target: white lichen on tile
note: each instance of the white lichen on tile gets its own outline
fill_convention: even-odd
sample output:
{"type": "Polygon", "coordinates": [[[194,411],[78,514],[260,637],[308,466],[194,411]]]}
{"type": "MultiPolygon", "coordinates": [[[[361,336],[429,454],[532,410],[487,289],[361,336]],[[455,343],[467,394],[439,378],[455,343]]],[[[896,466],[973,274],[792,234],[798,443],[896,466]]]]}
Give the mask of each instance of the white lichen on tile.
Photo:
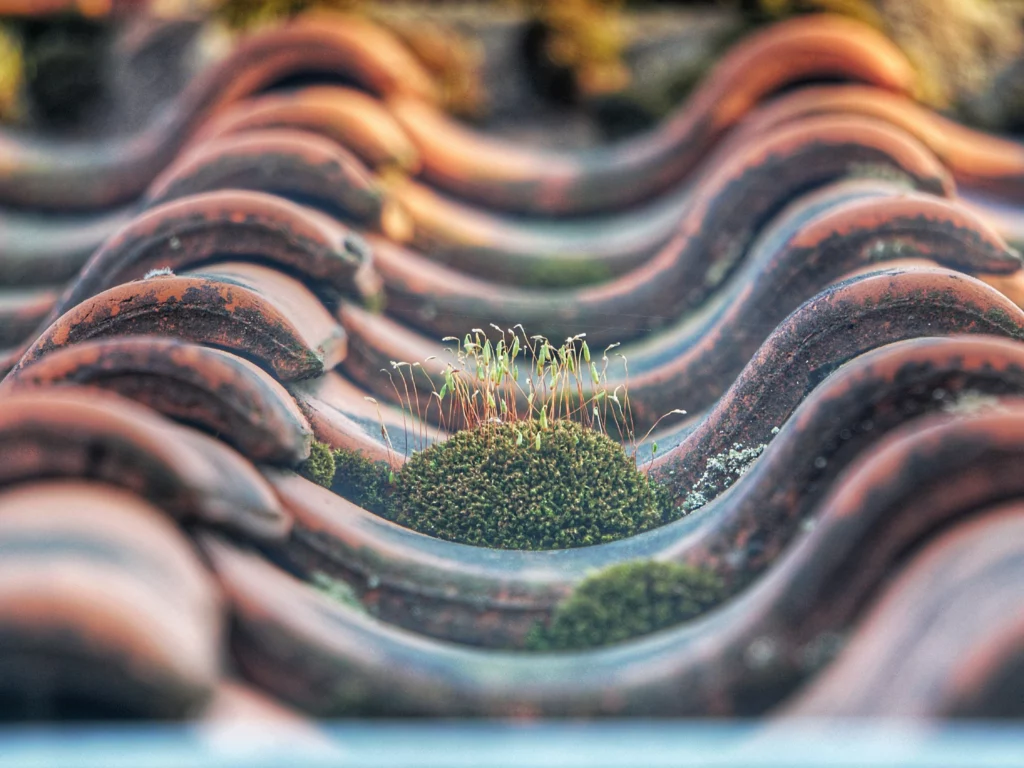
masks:
{"type": "Polygon", "coordinates": [[[708,462],[704,472],[687,495],[682,504],[684,512],[689,513],[703,506],[716,496],[726,490],[740,477],[747,472],[756,459],[763,453],[766,443],[748,447],[736,442],[730,449],[711,458],[708,462]]]}

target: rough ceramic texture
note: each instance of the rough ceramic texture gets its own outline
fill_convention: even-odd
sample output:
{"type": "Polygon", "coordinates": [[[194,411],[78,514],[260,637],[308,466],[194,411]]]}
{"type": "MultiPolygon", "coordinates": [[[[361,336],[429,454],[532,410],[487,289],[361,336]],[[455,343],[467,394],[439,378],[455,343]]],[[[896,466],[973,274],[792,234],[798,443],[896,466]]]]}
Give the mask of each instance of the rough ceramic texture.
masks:
{"type": "Polygon", "coordinates": [[[199,428],[228,443],[253,462],[277,463],[293,467],[309,455],[312,429],[289,394],[267,374],[249,362],[226,352],[167,338],[165,337],[119,337],[83,342],[54,351],[0,382],[0,393],[44,388],[62,383],[103,388],[143,404],[168,417],[199,428]]]}
{"type": "Polygon", "coordinates": [[[172,159],[193,130],[219,109],[299,73],[316,71],[346,75],[379,95],[404,94],[429,101],[435,98],[433,82],[423,68],[392,35],[378,26],[351,17],[308,19],[251,36],[228,55],[199,74],[172,102],[164,106],[141,132],[127,137],[95,141],[86,145],[39,140],[14,134],[0,135],[0,145],[6,160],[0,179],[0,203],[51,210],[95,210],[135,199],[172,159]]]}
{"type": "Polygon", "coordinates": [[[869,456],[861,457],[818,505],[817,523],[786,551],[773,570],[721,608],[682,627],[605,649],[544,657],[464,648],[422,638],[387,626],[316,593],[264,561],[213,541],[207,545],[240,623],[234,650],[247,674],[282,697],[318,714],[523,715],[753,715],[781,701],[796,685],[830,661],[836,638],[847,630],[902,555],[937,528],[969,515],[975,508],[1024,491],[1017,468],[1024,452],[1024,412],[1019,402],[1008,401],[1003,411],[962,418],[933,416],[888,435],[869,456]]]}
{"type": "Polygon", "coordinates": [[[404,530],[294,478],[271,478],[297,522],[287,551],[303,568],[327,572],[365,585],[365,599],[376,606],[381,617],[421,632],[468,643],[503,646],[520,642],[525,633],[593,569],[637,558],[666,557],[696,564],[712,563],[734,588],[751,581],[770,564],[811,513],[815,500],[840,476],[851,459],[865,452],[894,427],[927,413],[949,409],[961,399],[1024,392],[1024,358],[1020,344],[998,339],[964,337],[951,339],[921,339],[897,343],[854,359],[790,405],[760,408],[778,390],[753,367],[656,467],[673,486],[687,491],[712,459],[733,445],[768,443],[764,454],[731,491],[679,521],[630,540],[581,550],[538,553],[499,553],[440,541],[404,530]]]}
{"type": "MultiPolygon", "coordinates": [[[[329,714],[516,716],[821,714],[1017,715],[1020,666],[1019,505],[978,514],[1024,495],[1019,467],[1024,451],[1024,290],[1020,258],[1003,240],[1022,241],[1020,151],[1013,143],[960,128],[911,104],[914,75],[900,54],[872,30],[830,17],[799,18],[741,41],[686,104],[650,133],[582,153],[539,150],[456,126],[436,111],[437,92],[421,65],[388,33],[368,22],[322,15],[245,38],[219,63],[209,66],[137,131],[79,145],[7,132],[0,135],[0,268],[3,369],[15,367],[0,389],[0,538],[16,554],[0,565],[0,699],[27,702],[22,713],[195,718],[214,729],[250,714],[307,729],[302,716],[329,714]],[[493,321],[562,337],[586,330],[593,351],[625,339],[630,396],[640,435],[669,409],[691,411],[663,422],[638,459],[675,499],[671,523],[632,537],[580,549],[516,552],[453,544],[403,529],[336,495],[362,478],[354,453],[399,467],[409,454],[449,435],[400,411],[383,367],[443,354],[437,338],[493,321]],[[532,655],[518,650],[538,620],[548,620],[593,570],[640,560],[662,569],[697,568],[721,586],[720,605],[675,627],[593,651],[532,655]],[[313,436],[337,470],[331,490],[299,477],[313,436]],[[264,93],[285,78],[341,76],[368,94],[328,85],[264,93]],[[853,83],[774,95],[805,80],[853,83]],[[43,677],[39,648],[61,673],[43,677]],[[969,191],[967,202],[953,195],[953,177],[969,191]]],[[[618,357],[608,370],[612,388],[628,382],[618,357]]]]}
{"type": "Polygon", "coordinates": [[[455,125],[429,105],[417,100],[394,99],[392,108],[420,152],[427,178],[472,200],[482,200],[498,208],[549,215],[585,212],[619,207],[656,194],[688,172],[706,150],[752,106],[769,93],[809,77],[835,77],[868,83],[899,92],[911,90],[915,74],[902,54],[882,36],[867,27],[835,17],[818,16],[777,25],[743,42],[726,57],[695,93],[653,132],[609,147],[575,153],[537,151],[482,137],[455,125]]]}

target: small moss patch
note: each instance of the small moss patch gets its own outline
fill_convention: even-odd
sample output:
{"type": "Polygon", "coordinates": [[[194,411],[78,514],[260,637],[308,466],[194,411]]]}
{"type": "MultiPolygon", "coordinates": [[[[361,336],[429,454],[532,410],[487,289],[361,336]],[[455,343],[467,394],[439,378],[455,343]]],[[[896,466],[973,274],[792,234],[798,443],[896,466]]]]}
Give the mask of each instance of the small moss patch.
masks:
{"type": "Polygon", "coordinates": [[[310,456],[301,464],[298,471],[305,478],[326,488],[331,488],[336,470],[334,455],[330,447],[324,443],[314,442],[311,448],[310,456]]]}
{"type": "Polygon", "coordinates": [[[396,477],[388,516],[399,524],[442,539],[491,548],[530,550],[578,547],[616,541],[662,524],[662,488],[649,481],[619,444],[603,434],[568,421],[553,422],[544,430],[536,420],[502,424],[488,424],[452,435],[449,439],[413,455],[396,477]]]}
{"type": "Polygon", "coordinates": [[[639,561],[610,567],[583,582],[564,603],[557,608],[548,626],[539,625],[528,637],[526,648],[538,651],[573,650],[607,645],[649,634],[689,620],[707,611],[724,598],[724,588],[720,579],[712,572],[684,565],[651,561],[639,561]]]}
{"type": "Polygon", "coordinates": [[[332,490],[363,508],[381,516],[386,516],[390,501],[391,471],[387,462],[373,462],[358,452],[346,449],[336,449],[333,453],[333,458],[336,468],[332,490]]]}

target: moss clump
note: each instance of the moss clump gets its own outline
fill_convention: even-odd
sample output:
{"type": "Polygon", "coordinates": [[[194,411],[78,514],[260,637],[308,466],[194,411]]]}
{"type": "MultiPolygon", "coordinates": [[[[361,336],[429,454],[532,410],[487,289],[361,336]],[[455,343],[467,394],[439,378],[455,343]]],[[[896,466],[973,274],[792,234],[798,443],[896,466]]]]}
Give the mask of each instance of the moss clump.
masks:
{"type": "Polygon", "coordinates": [[[311,447],[310,456],[299,467],[299,474],[311,481],[326,488],[331,488],[334,479],[336,469],[334,456],[330,447],[324,443],[314,442],[311,447]]]}
{"type": "Polygon", "coordinates": [[[724,598],[724,588],[720,579],[712,572],[684,565],[651,561],[639,561],[610,567],[581,583],[571,596],[557,608],[549,625],[537,627],[527,638],[527,649],[542,651],[582,649],[611,644],[652,633],[691,619],[707,611],[724,598]]]}
{"type": "Polygon", "coordinates": [[[546,429],[533,420],[508,423],[490,423],[452,435],[449,439],[412,456],[397,476],[393,489],[391,519],[404,526],[442,539],[492,548],[530,550],[578,547],[610,542],[653,528],[663,523],[661,487],[651,483],[617,442],[603,434],[568,421],[552,421],[546,429]]]}
{"type": "Polygon", "coordinates": [[[363,508],[376,514],[386,517],[389,506],[391,486],[391,471],[387,462],[373,462],[358,452],[346,449],[338,449],[333,452],[333,460],[336,468],[332,490],[363,508]]]}

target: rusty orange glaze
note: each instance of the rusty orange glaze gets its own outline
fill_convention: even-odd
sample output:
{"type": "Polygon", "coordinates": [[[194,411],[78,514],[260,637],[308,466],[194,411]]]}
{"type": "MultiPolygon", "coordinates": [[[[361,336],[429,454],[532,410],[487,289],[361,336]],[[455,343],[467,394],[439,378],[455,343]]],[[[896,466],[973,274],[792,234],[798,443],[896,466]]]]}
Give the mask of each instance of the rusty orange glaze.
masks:
{"type": "Polygon", "coordinates": [[[394,466],[399,466],[412,451],[421,449],[432,442],[445,439],[446,434],[426,419],[421,419],[385,402],[369,402],[368,394],[336,372],[328,372],[322,376],[290,385],[290,389],[299,407],[308,419],[316,439],[335,448],[351,450],[361,454],[372,461],[387,461],[394,466]],[[387,429],[390,446],[381,433],[382,424],[387,429]]]}
{"type": "Polygon", "coordinates": [[[713,562],[720,575],[736,590],[772,565],[813,514],[814,505],[856,457],[893,429],[924,414],[951,409],[961,398],[1024,393],[1024,344],[990,337],[967,336],[948,338],[920,338],[886,345],[850,360],[805,395],[803,386],[776,387],[776,372],[769,364],[749,369],[653,470],[653,476],[681,496],[690,490],[714,458],[734,447],[768,444],[764,456],[732,490],[685,518],[624,542],[557,552],[492,551],[434,539],[396,526],[293,475],[280,474],[270,477],[287,508],[295,515],[295,527],[286,549],[302,570],[321,571],[355,582],[381,618],[426,634],[468,643],[502,647],[519,644],[536,620],[545,618],[559,600],[592,571],[634,558],[668,558],[694,562],[713,562]]]}
{"type": "Polygon", "coordinates": [[[413,180],[390,178],[384,186],[410,218],[408,242],[431,260],[497,282],[544,288],[600,282],[622,274],[642,264],[670,239],[692,202],[695,189],[687,186],[674,189],[652,202],[625,211],[581,218],[543,219],[517,217],[491,211],[457,200],[413,180]]]}
{"type": "Polygon", "coordinates": [[[0,452],[3,456],[0,483],[9,484],[47,477],[74,477],[99,480],[132,490],[179,518],[229,526],[249,535],[269,540],[287,535],[291,522],[281,509],[272,490],[249,462],[219,441],[173,423],[133,401],[95,388],[63,386],[6,394],[0,401],[0,452]]]}
{"type": "Polygon", "coordinates": [[[171,339],[144,336],[111,338],[84,342],[58,349],[6,378],[0,385],[0,394],[66,384],[90,386],[112,391],[149,407],[173,419],[196,426],[228,443],[251,461],[295,466],[309,455],[312,430],[290,395],[266,373],[248,362],[229,353],[171,339]]]}
{"type": "Polygon", "coordinates": [[[961,523],[911,561],[845,643],[837,660],[778,713],[785,717],[900,717],[904,718],[1003,717],[1024,715],[1020,698],[1012,692],[1020,686],[1020,656],[1024,643],[1024,598],[1019,587],[1024,576],[1024,504],[1018,501],[979,513],[978,519],[961,523]]]}
{"type": "MultiPolygon", "coordinates": [[[[208,536],[203,545],[219,575],[236,620],[233,647],[244,676],[288,702],[318,716],[368,714],[443,716],[525,716],[572,717],[607,715],[660,716],[757,715],[782,702],[831,660],[829,641],[851,630],[909,556],[947,527],[1002,499],[1024,496],[1024,475],[1018,470],[1024,454],[1024,401],[1017,400],[1000,412],[953,418],[946,415],[925,417],[886,437],[871,451],[855,460],[816,509],[816,524],[781,555],[774,567],[724,606],[676,628],[604,648],[573,653],[530,654],[462,647],[395,628],[327,597],[261,559],[208,536]]],[[[743,558],[755,542],[740,542],[733,548],[743,558]]]]}
{"type": "Polygon", "coordinates": [[[40,288],[32,290],[0,290],[0,347],[6,347],[23,343],[45,319],[54,305],[60,291],[50,288],[40,288]]]}
{"type": "Polygon", "coordinates": [[[327,139],[297,130],[273,129],[226,136],[195,146],[177,158],[148,188],[145,202],[150,206],[194,194],[222,189],[248,190],[273,193],[320,208],[333,215],[372,227],[380,227],[385,202],[370,173],[355,156],[327,139]]]}
{"type": "Polygon", "coordinates": [[[653,197],[687,174],[720,136],[766,96],[796,82],[832,77],[862,82],[898,92],[912,91],[916,76],[903,54],[884,36],[865,25],[836,16],[816,15],[775,24],[743,41],[730,51],[687,101],[651,133],[605,147],[573,152],[557,152],[531,149],[482,135],[453,122],[435,107],[420,99],[392,98],[390,107],[421,153],[425,178],[442,189],[503,210],[543,214],[574,214],[611,209],[653,197]]]}
{"type": "Polygon", "coordinates": [[[185,276],[161,275],[120,285],[95,295],[62,314],[28,348],[14,370],[19,370],[50,352],[86,340],[116,335],[161,335],[224,348],[257,362],[284,381],[314,376],[336,365],[346,353],[346,335],[316,298],[297,281],[271,269],[251,264],[220,264],[185,276]]]}
{"type": "Polygon", "coordinates": [[[255,259],[298,277],[325,298],[339,295],[362,298],[372,302],[379,300],[379,279],[373,271],[370,252],[360,237],[340,223],[294,203],[263,193],[227,190],[184,197],[147,210],[114,233],[93,255],[49,315],[49,322],[100,291],[143,276],[155,268],[178,271],[220,260],[255,259]]]}
{"type": "Polygon", "coordinates": [[[0,204],[60,211],[101,209],[134,200],[173,158],[196,128],[223,106],[246,97],[294,75],[316,72],[345,76],[379,95],[403,95],[433,103],[438,98],[433,81],[413,55],[389,31],[364,19],[345,16],[330,17],[322,15],[257,33],[245,39],[224,59],[207,67],[137,134],[88,143],[33,139],[11,131],[0,133],[0,204]]]}
{"type": "Polygon", "coordinates": [[[294,129],[316,134],[333,141],[353,153],[366,165],[374,169],[391,168],[416,174],[420,166],[418,152],[404,131],[384,105],[372,96],[350,88],[323,86],[306,88],[290,93],[261,95],[227,107],[199,128],[190,144],[200,144],[230,135],[265,129],[294,129]]]}
{"type": "MultiPolygon", "coordinates": [[[[712,333],[710,326],[736,325],[741,336],[759,328],[759,338],[782,319],[786,313],[821,288],[857,268],[876,269],[883,263],[916,255],[972,274],[1016,273],[1022,262],[986,223],[955,203],[924,195],[906,194],[898,196],[881,196],[837,206],[835,210],[810,221],[789,240],[770,247],[754,247],[725,291],[730,305],[715,313],[712,321],[691,329],[694,335],[712,333]]],[[[608,288],[600,289],[601,302],[593,299],[592,289],[553,290],[519,289],[480,280],[431,262],[384,239],[370,237],[370,244],[385,285],[389,313],[422,331],[440,336],[461,336],[471,328],[492,322],[507,328],[521,322],[531,332],[559,340],[585,331],[589,345],[601,346],[630,338],[629,318],[622,325],[613,324],[620,314],[652,325],[660,317],[658,304],[620,294],[621,302],[610,301],[608,288]]]]}
{"type": "MultiPolygon", "coordinates": [[[[632,411],[640,436],[665,414],[680,407],[694,414],[710,406],[724,393],[751,360],[778,365],[780,396],[790,387],[798,396],[828,369],[874,345],[913,336],[966,332],[1006,334],[1016,338],[1024,335],[1024,313],[1006,297],[976,279],[944,269],[915,268],[862,275],[832,287],[805,302],[769,334],[772,324],[713,325],[703,314],[692,322],[683,321],[669,330],[616,350],[628,359],[628,380],[622,363],[613,359],[607,370],[609,389],[628,384],[632,411]],[[795,368],[812,360],[817,373],[795,368]]],[[[342,304],[337,317],[349,335],[349,354],[340,367],[348,377],[382,400],[397,400],[381,370],[392,360],[421,361],[432,355],[444,360],[445,347],[383,316],[372,315],[351,304],[342,304]]],[[[727,302],[718,310],[742,313],[742,304],[727,302]]],[[[774,300],[769,290],[764,297],[770,312],[774,300]]],[[[738,288],[742,295],[751,291],[750,285],[738,288]]],[[[590,382],[584,382],[584,392],[591,392],[590,382]]]]}
{"type": "Polygon", "coordinates": [[[729,158],[705,179],[670,241],[651,258],[619,278],[572,292],[572,302],[564,306],[564,321],[575,324],[577,332],[591,332],[594,322],[616,325],[618,341],[625,341],[660,327],[703,302],[740,264],[759,233],[794,197],[836,181],[876,174],[878,170],[907,177],[911,184],[924,191],[947,195],[953,193],[949,177],[934,157],[908,135],[879,121],[853,116],[818,116],[777,130],[729,158]]]}
{"type": "Polygon", "coordinates": [[[130,492],[99,483],[56,481],[29,484],[0,494],[0,540],[5,554],[0,570],[0,631],[4,639],[4,699],[15,719],[75,717],[94,719],[143,717],[164,719],[194,716],[209,702],[219,674],[222,621],[221,601],[215,585],[187,539],[158,510],[130,492]]]}
{"type": "Polygon", "coordinates": [[[964,126],[927,109],[906,96],[881,89],[857,85],[837,85],[802,89],[781,97],[748,114],[730,135],[729,140],[749,140],[785,123],[820,114],[852,113],[884,120],[912,135],[928,147],[947,166],[959,185],[966,189],[1015,200],[1024,200],[1024,143],[986,133],[964,126]]]}

